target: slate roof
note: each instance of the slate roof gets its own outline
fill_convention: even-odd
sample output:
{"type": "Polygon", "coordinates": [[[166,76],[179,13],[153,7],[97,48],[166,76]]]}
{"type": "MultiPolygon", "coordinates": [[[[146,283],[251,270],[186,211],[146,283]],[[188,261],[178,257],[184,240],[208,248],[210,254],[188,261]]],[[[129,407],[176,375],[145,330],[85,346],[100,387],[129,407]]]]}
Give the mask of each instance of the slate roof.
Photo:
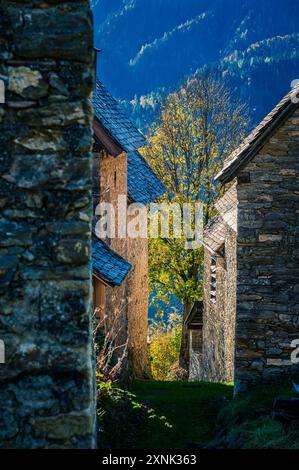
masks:
{"type": "Polygon", "coordinates": [[[122,283],[129,272],[132,268],[132,265],[108,247],[104,242],[94,235],[93,234],[92,241],[92,266],[94,274],[97,275],[109,284],[111,284],[114,286],[118,286],[122,283]]]}
{"type": "Polygon", "coordinates": [[[226,183],[232,180],[238,173],[241,169],[245,167],[250,160],[256,155],[266,142],[276,131],[279,126],[283,124],[288,117],[298,108],[299,104],[292,101],[292,96],[296,90],[299,91],[298,87],[291,90],[278,104],[265,118],[249,135],[237,149],[225,160],[223,168],[215,178],[222,183],[226,183]]]}
{"type": "Polygon", "coordinates": [[[210,222],[206,227],[203,234],[203,238],[204,246],[214,253],[216,253],[222,246],[225,240],[226,235],[227,227],[226,223],[220,214],[217,214],[210,222]]]}
{"type": "Polygon", "coordinates": [[[150,167],[144,158],[136,151],[128,153],[128,193],[130,198],[135,202],[139,202],[145,204],[147,204],[165,192],[166,188],[150,167]]]}
{"type": "Polygon", "coordinates": [[[218,212],[225,222],[237,233],[237,189],[235,183],[231,188],[229,188],[221,198],[216,202],[215,206],[218,212]]]}
{"type": "Polygon", "coordinates": [[[127,152],[131,152],[136,150],[141,147],[146,145],[145,137],[142,134],[133,124],[123,111],[120,105],[107,90],[98,79],[93,93],[92,100],[96,118],[98,119],[109,133],[118,143],[123,150],[127,152]]]}
{"type": "Polygon", "coordinates": [[[153,200],[164,193],[166,189],[162,183],[152,170],[143,157],[138,153],[137,149],[147,144],[146,139],[127,117],[119,104],[110,94],[99,80],[97,80],[92,100],[96,117],[101,123],[109,134],[128,155],[128,193],[130,198],[135,202],[146,204],[153,200]]]}
{"type": "Polygon", "coordinates": [[[214,253],[216,253],[222,246],[225,240],[228,226],[236,232],[237,232],[237,189],[235,183],[231,188],[229,188],[221,198],[216,202],[215,206],[218,212],[218,213],[210,222],[206,227],[203,234],[203,238],[204,246],[214,253]]]}

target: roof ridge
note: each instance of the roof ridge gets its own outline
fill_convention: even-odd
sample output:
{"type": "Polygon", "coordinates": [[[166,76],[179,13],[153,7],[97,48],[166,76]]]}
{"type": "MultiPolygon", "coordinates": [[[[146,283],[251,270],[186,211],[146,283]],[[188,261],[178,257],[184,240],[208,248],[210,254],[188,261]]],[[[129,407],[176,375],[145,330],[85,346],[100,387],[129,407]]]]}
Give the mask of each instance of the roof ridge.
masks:
{"type": "Polygon", "coordinates": [[[299,90],[299,84],[298,82],[281,100],[249,134],[243,141],[228,157],[224,162],[222,170],[217,174],[215,179],[221,182],[226,183],[232,180],[236,175],[239,169],[244,167],[256,154],[264,144],[268,137],[270,138],[276,130],[276,126],[274,125],[280,126],[283,122],[292,112],[296,110],[299,105],[299,103],[291,99],[296,91],[299,90]],[[268,134],[269,128],[270,129],[269,136],[268,134]]]}
{"type": "Polygon", "coordinates": [[[97,79],[91,100],[94,108],[95,116],[100,122],[112,137],[120,146],[126,152],[132,151],[144,146],[147,144],[146,138],[127,115],[121,105],[112,95],[99,79],[97,79]]]}

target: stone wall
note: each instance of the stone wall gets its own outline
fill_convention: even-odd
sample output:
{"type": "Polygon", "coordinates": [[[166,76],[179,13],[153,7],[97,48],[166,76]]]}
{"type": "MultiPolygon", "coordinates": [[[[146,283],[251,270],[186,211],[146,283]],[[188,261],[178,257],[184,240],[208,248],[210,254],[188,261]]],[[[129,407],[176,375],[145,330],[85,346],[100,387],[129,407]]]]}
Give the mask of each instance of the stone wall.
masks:
{"type": "Polygon", "coordinates": [[[202,373],[202,359],[203,343],[202,345],[203,333],[202,328],[196,330],[189,330],[189,348],[190,352],[189,353],[190,357],[189,366],[189,381],[195,381],[200,380],[202,373]]]}
{"type": "Polygon", "coordinates": [[[298,185],[299,151],[299,110],[287,121],[239,175],[237,188],[239,205],[238,222],[238,246],[237,250],[238,264],[237,293],[236,369],[236,391],[246,389],[250,384],[279,379],[286,374],[298,373],[298,365],[291,364],[292,340],[299,338],[299,266],[298,235],[299,199],[298,185]]]}
{"type": "MultiPolygon", "coordinates": [[[[98,157],[100,161],[100,201],[112,204],[115,212],[115,218],[111,222],[114,226],[115,232],[115,236],[104,240],[110,248],[127,260],[127,242],[126,237],[122,238],[117,238],[118,218],[118,195],[127,195],[127,156],[125,152],[116,157],[108,155],[105,151],[101,151],[98,157]]],[[[125,279],[120,286],[110,287],[105,287],[105,297],[104,301],[105,307],[105,327],[106,331],[110,331],[111,337],[113,337],[117,357],[123,357],[126,346],[128,334],[128,327],[127,314],[128,310],[127,281],[125,279]]],[[[122,365],[121,378],[126,379],[128,375],[128,361],[126,357],[122,365]]]]}
{"type": "Polygon", "coordinates": [[[126,232],[121,235],[118,230],[118,217],[126,214],[124,206],[118,212],[118,196],[122,197],[122,204],[127,204],[127,154],[123,153],[116,157],[107,155],[103,150],[100,154],[100,201],[105,202],[111,202],[115,210],[115,238],[106,240],[107,244],[117,253],[132,264],[133,268],[120,286],[105,288],[105,298],[106,328],[115,331],[115,344],[118,348],[117,353],[122,357],[124,348],[119,346],[127,345],[127,356],[123,364],[121,376],[125,378],[129,376],[143,378],[149,375],[149,353],[147,345],[148,317],[148,258],[147,239],[136,238],[132,239],[126,236],[126,232]]]}
{"type": "Polygon", "coordinates": [[[128,240],[128,255],[127,260],[134,266],[134,270],[128,275],[128,336],[129,340],[128,349],[130,365],[133,377],[138,378],[147,378],[151,375],[150,368],[150,355],[149,348],[147,343],[148,339],[148,299],[149,295],[148,278],[148,240],[140,238],[132,238],[128,240]]]}
{"type": "Polygon", "coordinates": [[[91,184],[91,110],[88,99],[92,88],[92,22],[88,1],[46,1],[16,0],[1,2],[0,21],[0,75],[5,80],[6,103],[0,107],[0,139],[1,143],[0,164],[0,205],[1,209],[0,228],[0,337],[5,343],[5,364],[0,364],[0,448],[92,448],[95,444],[94,377],[92,359],[92,340],[90,324],[91,299],[90,258],[91,184]]]}
{"type": "Polygon", "coordinates": [[[204,300],[203,319],[203,344],[200,379],[208,381],[232,381],[234,376],[234,357],[235,335],[236,288],[236,237],[235,233],[231,228],[227,226],[226,235],[224,246],[224,255],[217,254],[216,259],[216,298],[214,304],[211,298],[211,274],[212,254],[205,248],[204,300]]]}

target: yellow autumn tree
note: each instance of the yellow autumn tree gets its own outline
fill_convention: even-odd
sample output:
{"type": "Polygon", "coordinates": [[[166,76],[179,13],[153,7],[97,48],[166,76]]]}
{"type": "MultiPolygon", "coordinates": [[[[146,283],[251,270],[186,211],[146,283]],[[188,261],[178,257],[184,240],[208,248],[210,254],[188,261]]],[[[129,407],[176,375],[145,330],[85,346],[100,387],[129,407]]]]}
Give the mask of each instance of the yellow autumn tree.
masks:
{"type": "MultiPolygon", "coordinates": [[[[148,162],[167,188],[162,200],[181,204],[185,202],[202,202],[204,223],[208,222],[213,213],[213,206],[219,191],[214,179],[224,160],[233,149],[239,144],[248,128],[248,118],[247,107],[234,97],[224,80],[213,72],[201,71],[168,97],[163,105],[159,119],[151,131],[150,145],[142,151],[148,162]]],[[[149,270],[151,289],[156,300],[169,301],[171,294],[177,297],[183,302],[185,317],[193,301],[201,299],[202,291],[203,249],[185,250],[185,239],[159,238],[150,240],[149,270]]],[[[188,345],[186,328],[183,324],[180,361],[181,366],[188,367],[188,345]]]]}

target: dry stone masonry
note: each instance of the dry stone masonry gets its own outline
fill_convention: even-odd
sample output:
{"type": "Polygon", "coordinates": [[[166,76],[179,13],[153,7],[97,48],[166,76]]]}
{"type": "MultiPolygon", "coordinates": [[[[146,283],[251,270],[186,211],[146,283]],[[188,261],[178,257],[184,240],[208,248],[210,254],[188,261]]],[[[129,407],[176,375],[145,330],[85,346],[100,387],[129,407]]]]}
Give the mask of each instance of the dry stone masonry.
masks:
{"type": "Polygon", "coordinates": [[[90,253],[91,189],[91,110],[89,102],[93,79],[92,62],[92,21],[88,1],[17,0],[0,2],[0,78],[4,81],[6,94],[5,104],[0,106],[0,205],[1,209],[0,224],[0,338],[5,344],[5,364],[0,364],[0,448],[94,448],[94,382],[90,318],[91,304],[90,253]]]}
{"type": "Polygon", "coordinates": [[[250,383],[262,380],[272,380],[281,376],[298,372],[298,365],[291,363],[292,341],[299,338],[299,315],[298,304],[299,294],[298,223],[299,195],[298,191],[299,111],[297,110],[260,151],[239,176],[238,191],[239,210],[238,227],[238,239],[237,332],[236,369],[237,387],[242,389],[250,383]]]}
{"type": "Polygon", "coordinates": [[[235,319],[236,305],[236,243],[237,221],[237,192],[234,184],[216,204],[217,214],[204,230],[204,275],[203,290],[202,351],[200,365],[198,370],[197,379],[201,380],[219,382],[229,382],[234,380],[235,319]]]}
{"type": "Polygon", "coordinates": [[[298,88],[291,91],[247,138],[240,147],[228,159],[217,178],[223,183],[227,183],[236,178],[237,184],[238,217],[237,252],[236,332],[235,345],[235,373],[236,393],[243,391],[256,384],[281,380],[286,376],[298,380],[299,367],[298,360],[293,354],[299,337],[299,295],[298,230],[299,198],[298,178],[299,128],[299,110],[298,99],[293,100],[299,92],[298,88]]]}

